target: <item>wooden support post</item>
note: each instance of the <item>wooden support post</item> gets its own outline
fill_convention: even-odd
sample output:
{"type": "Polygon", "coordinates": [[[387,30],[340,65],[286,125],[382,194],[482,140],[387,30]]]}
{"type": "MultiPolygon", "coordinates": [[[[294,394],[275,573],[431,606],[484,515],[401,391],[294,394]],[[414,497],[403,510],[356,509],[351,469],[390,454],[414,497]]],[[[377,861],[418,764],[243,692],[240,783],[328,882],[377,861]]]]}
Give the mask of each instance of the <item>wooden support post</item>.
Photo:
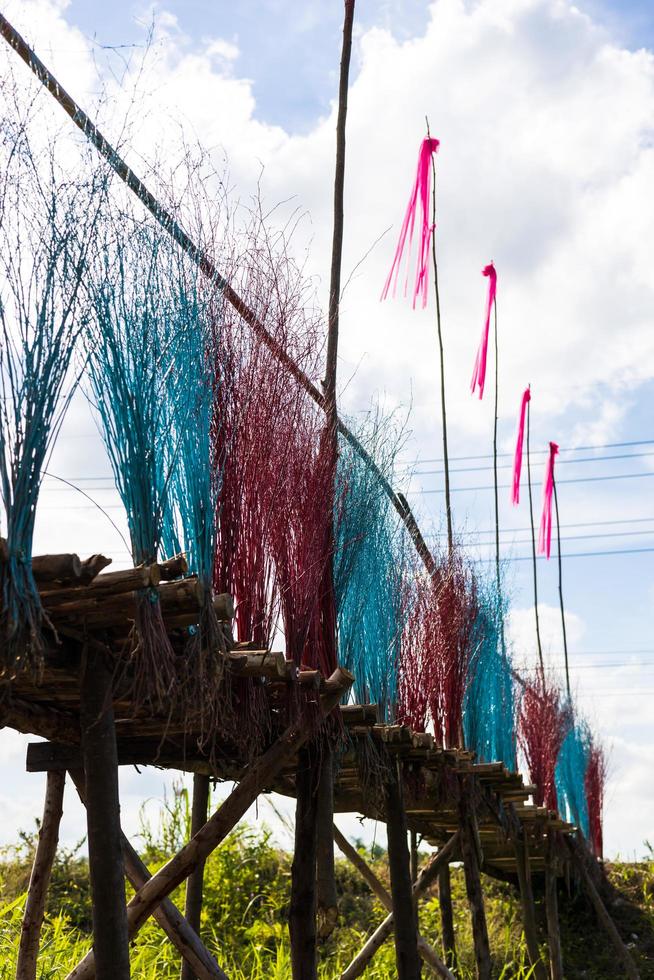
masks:
{"type": "Polygon", "coordinates": [[[524,934],[531,966],[536,980],[547,980],[547,970],[540,954],[537,931],[528,844],[524,829],[519,827],[514,837],[514,847],[522,910],[524,934]]]}
{"type": "Polygon", "coordinates": [[[333,752],[328,738],[324,738],[321,745],[320,768],[317,795],[317,867],[316,878],[317,922],[318,938],[324,942],[332,933],[338,921],[338,906],[335,876],[333,827],[334,809],[333,778],[333,752]]]}
{"type": "Polygon", "coordinates": [[[309,743],[302,748],[298,754],[296,777],[296,812],[294,854],[291,873],[291,891],[289,917],[292,971],[293,980],[317,980],[316,885],[317,831],[318,758],[315,743],[309,743]]]}
{"type": "MultiPolygon", "coordinates": [[[[377,877],[359,853],[349,842],[335,825],[333,829],[335,842],[347,858],[358,870],[375,895],[379,898],[387,911],[392,912],[392,898],[381,881],[377,877]]],[[[422,936],[418,935],[418,950],[423,961],[433,968],[437,975],[448,979],[451,975],[434,949],[426,942],[422,936]]]]}
{"type": "MultiPolygon", "coordinates": [[[[162,929],[200,980],[228,980],[227,976],[180,912],[170,899],[165,899],[153,912],[153,916],[162,929]]],[[[139,890],[152,876],[134,848],[123,833],[121,837],[124,860],[125,875],[135,890],[139,890]]],[[[78,770],[70,771],[71,778],[76,787],[82,803],[86,805],[84,772],[78,770]]]]}
{"type": "Polygon", "coordinates": [[[418,952],[418,938],[416,910],[413,902],[409,852],[407,844],[407,827],[399,765],[384,785],[389,867],[395,927],[394,932],[398,980],[419,980],[421,973],[421,964],[418,952]]]}
{"type": "Polygon", "coordinates": [[[65,772],[52,772],[47,774],[46,790],[42,822],[32,868],[26,902],[23,917],[15,980],[36,980],[40,933],[45,913],[47,893],[53,863],[57,849],[59,827],[63,810],[63,799],[65,779],[65,772]]]}
{"type": "Polygon", "coordinates": [[[491,974],[490,950],[488,936],[477,846],[477,838],[476,819],[470,784],[466,778],[460,780],[459,821],[461,832],[461,845],[464,867],[467,897],[471,913],[473,937],[478,980],[490,980],[491,974]]]}
{"type": "Polygon", "coordinates": [[[438,877],[438,890],[440,911],[441,933],[443,956],[445,962],[449,968],[454,969],[456,965],[456,948],[453,918],[453,908],[451,890],[450,867],[446,863],[441,870],[438,877]]]}
{"type": "Polygon", "coordinates": [[[551,830],[548,833],[545,872],[545,898],[548,933],[548,938],[551,980],[564,980],[558,909],[556,856],[556,843],[555,832],[551,830]]]}
{"type": "MultiPolygon", "coordinates": [[[[202,903],[203,904],[204,860],[196,866],[187,880],[185,908],[185,917],[188,924],[198,936],[200,932],[202,903]]],[[[207,823],[209,801],[210,785],[209,776],[195,773],[193,780],[193,789],[191,819],[191,838],[207,823]]],[[[183,960],[181,974],[181,980],[198,980],[197,975],[188,960],[183,960]]]]}
{"type": "Polygon", "coordinates": [[[80,702],[81,740],[87,791],[87,821],[93,928],[93,950],[98,980],[130,980],[129,951],[119,805],[117,750],[112,701],[112,671],[104,652],[96,643],[90,643],[85,649],[82,666],[80,702]]]}
{"type": "Polygon", "coordinates": [[[625,976],[632,980],[640,980],[639,972],[629,950],[623,942],[615,925],[605,906],[586,866],[584,858],[580,851],[579,843],[573,837],[566,837],[566,842],[572,856],[574,864],[597,915],[599,921],[606,931],[621,961],[625,976]]]}
{"type": "MultiPolygon", "coordinates": [[[[392,911],[369,938],[364,946],[342,974],[340,980],[354,980],[361,975],[371,961],[377,951],[390,936],[394,928],[394,915],[392,911]]],[[[442,867],[453,859],[459,847],[460,839],[460,834],[456,832],[420,873],[418,879],[413,887],[413,899],[416,901],[436,879],[442,867]]],[[[452,973],[444,966],[441,975],[446,980],[454,980],[452,973]]]]}

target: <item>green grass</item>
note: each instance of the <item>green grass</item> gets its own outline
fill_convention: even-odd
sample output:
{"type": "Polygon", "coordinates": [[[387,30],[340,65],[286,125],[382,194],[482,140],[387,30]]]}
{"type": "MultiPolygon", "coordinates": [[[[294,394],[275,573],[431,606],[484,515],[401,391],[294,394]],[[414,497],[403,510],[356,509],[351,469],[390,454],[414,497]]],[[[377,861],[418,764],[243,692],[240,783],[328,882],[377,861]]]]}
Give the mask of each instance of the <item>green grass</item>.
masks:
{"type": "MultiPolygon", "coordinates": [[[[287,980],[291,977],[287,922],[290,882],[290,856],[274,846],[266,830],[244,827],[232,834],[207,862],[202,930],[204,941],[233,980],[287,980]]],[[[60,851],[55,864],[42,940],[38,978],[63,978],[90,947],[90,907],[86,861],[76,849],[60,851]]],[[[654,980],[654,861],[611,865],[608,872],[616,889],[612,912],[623,937],[631,944],[644,980],[654,980]]],[[[340,859],[336,865],[341,921],[332,938],[320,950],[320,975],[325,980],[337,977],[386,914],[354,870],[340,859]]],[[[593,915],[579,896],[572,893],[560,910],[566,980],[611,980],[622,975],[612,948],[598,928],[593,915]]],[[[493,976],[499,980],[527,980],[531,975],[522,934],[519,903],[513,887],[484,877],[487,914],[493,959],[493,976]]],[[[13,979],[24,899],[36,835],[22,835],[17,846],[5,851],[0,862],[0,978],[13,979]]],[[[179,976],[180,958],[151,918],[131,946],[133,980],[157,980],[179,976]]],[[[159,827],[144,826],[141,853],[153,871],[183,843],[188,825],[187,799],[182,791],[165,807],[159,827]]],[[[452,885],[460,980],[475,977],[470,924],[461,869],[453,868],[452,885]]],[[[364,976],[369,980],[390,980],[395,974],[392,939],[380,950],[364,976]]],[[[420,909],[422,933],[438,948],[439,924],[438,897],[431,893],[420,909]]],[[[382,879],[387,880],[384,855],[366,855],[382,879]]],[[[538,900],[537,915],[544,936],[544,910],[538,900]]],[[[172,898],[183,906],[181,889],[172,898]]]]}

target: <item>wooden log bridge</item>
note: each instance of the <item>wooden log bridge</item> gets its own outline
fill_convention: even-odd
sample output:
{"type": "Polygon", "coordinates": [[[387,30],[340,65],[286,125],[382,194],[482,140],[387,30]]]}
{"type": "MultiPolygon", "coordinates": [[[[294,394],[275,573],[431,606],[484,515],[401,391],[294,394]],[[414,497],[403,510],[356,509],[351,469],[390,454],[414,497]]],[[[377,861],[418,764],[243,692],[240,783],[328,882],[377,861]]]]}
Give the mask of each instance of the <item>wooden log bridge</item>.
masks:
{"type": "Polygon", "coordinates": [[[463,859],[479,977],[489,976],[490,953],[485,925],[482,873],[513,882],[520,888],[527,941],[536,976],[545,975],[534,918],[531,880],[545,880],[551,976],[563,976],[558,925],[556,880],[571,866],[576,869],[629,977],[637,976],[629,952],[614,927],[588,872],[588,858],[572,827],[553,812],[531,803],[533,788],[501,763],[477,763],[470,750],[440,747],[431,735],[399,725],[379,724],[376,705],[342,704],[353,678],[340,667],[328,678],[316,670],[299,669],[280,653],[231,639],[232,600],[229,596],[208,596],[187,570],[184,558],[115,572],[104,570],[109,561],[98,554],[86,559],[57,555],[34,560],[43,606],[57,634],[45,628],[46,646],[42,671],[0,679],[0,724],[47,740],[28,745],[27,770],[48,773],[43,825],[32,872],[19,955],[19,980],[34,980],[47,883],[56,845],[65,773],[69,772],[87,809],[94,930],[93,948],[69,978],[129,978],[129,943],[151,914],[184,958],[183,980],[225,980],[223,969],[198,936],[202,895],[202,865],[262,792],[274,791],[301,801],[293,882],[296,935],[301,934],[304,952],[294,963],[294,980],[316,976],[317,946],[315,871],[319,865],[318,893],[328,914],[317,921],[326,934],[336,924],[329,882],[334,838],[389,913],[345,971],[344,980],[359,976],[384,941],[395,935],[399,980],[418,977],[422,963],[439,977],[453,978],[454,950],[445,914],[438,953],[435,938],[418,934],[416,904],[431,886],[449,883],[449,862],[463,859]],[[223,636],[213,655],[221,661],[219,672],[258,684],[267,699],[272,726],[268,737],[253,757],[233,730],[214,724],[210,740],[201,726],[202,705],[189,706],[173,698],[165,716],[145,699],[134,700],[128,639],[134,630],[134,610],[144,592],[160,601],[164,625],[183,679],[185,647],[209,602],[223,636]],[[129,764],[157,766],[196,774],[192,839],[153,876],[120,831],[117,766],[129,764]],[[390,891],[375,875],[343,835],[324,820],[332,811],[353,812],[388,824],[390,891]],[[334,760],[320,753],[319,721],[337,710],[346,735],[334,760]],[[407,832],[437,849],[416,877],[409,858],[407,832]],[[206,810],[208,779],[235,781],[234,789],[210,817],[206,810]],[[314,830],[319,771],[328,797],[317,836],[314,830]],[[186,917],[170,902],[170,892],[188,879],[186,917]],[[378,784],[361,776],[372,751],[380,761],[378,784]],[[134,886],[135,896],[125,904],[125,878],[134,886]],[[309,712],[296,710],[302,702],[312,706],[309,712]]]}

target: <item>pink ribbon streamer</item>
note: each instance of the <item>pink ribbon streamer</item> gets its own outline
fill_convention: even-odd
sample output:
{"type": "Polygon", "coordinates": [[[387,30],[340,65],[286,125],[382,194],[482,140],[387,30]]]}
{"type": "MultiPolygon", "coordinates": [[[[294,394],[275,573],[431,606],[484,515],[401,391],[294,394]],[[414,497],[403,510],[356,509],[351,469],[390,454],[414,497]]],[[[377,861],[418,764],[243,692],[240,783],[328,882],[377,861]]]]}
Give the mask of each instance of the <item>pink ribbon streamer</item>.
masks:
{"type": "Polygon", "coordinates": [[[434,227],[429,220],[429,200],[431,189],[431,157],[439,149],[439,140],[427,137],[422,141],[419,154],[416,176],[411,196],[409,200],[399,237],[392,265],[381,295],[382,300],[386,299],[392,286],[393,298],[396,294],[397,282],[403,255],[406,249],[406,276],[404,288],[404,296],[408,292],[409,265],[418,205],[420,205],[420,240],[413,294],[413,306],[415,310],[417,298],[422,297],[422,308],[426,307],[429,280],[428,271],[429,250],[434,227]]]}
{"type": "Polygon", "coordinates": [[[496,299],[497,275],[492,262],[483,268],[482,275],[489,277],[489,284],[485,316],[485,320],[480,343],[475,360],[471,384],[471,393],[475,393],[475,388],[479,387],[479,399],[483,398],[485,382],[491,310],[496,299]]]}
{"type": "Polygon", "coordinates": [[[543,507],[540,526],[538,549],[540,554],[545,554],[550,559],[551,547],[552,519],[552,500],[554,485],[554,463],[560,447],[555,443],[549,442],[550,454],[546,466],[543,490],[543,507]]]}
{"type": "Polygon", "coordinates": [[[527,386],[522,396],[518,427],[513,469],[512,492],[512,503],[515,505],[519,504],[521,471],[522,465],[525,424],[527,405],[531,398],[530,391],[530,386],[527,386]]]}

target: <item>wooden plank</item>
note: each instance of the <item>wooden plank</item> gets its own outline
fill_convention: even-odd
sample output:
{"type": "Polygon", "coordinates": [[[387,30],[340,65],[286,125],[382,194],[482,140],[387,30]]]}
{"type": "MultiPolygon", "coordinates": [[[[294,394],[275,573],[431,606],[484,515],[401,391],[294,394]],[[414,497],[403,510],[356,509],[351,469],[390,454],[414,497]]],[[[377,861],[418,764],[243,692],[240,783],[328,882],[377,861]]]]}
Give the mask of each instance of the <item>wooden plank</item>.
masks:
{"type": "Polygon", "coordinates": [[[545,869],[545,900],[548,931],[548,939],[551,980],[564,980],[563,963],[561,946],[558,907],[556,861],[555,833],[551,831],[548,833],[547,858],[545,869]]]}
{"type": "Polygon", "coordinates": [[[491,968],[490,951],[476,840],[475,813],[471,797],[471,787],[467,778],[462,778],[460,782],[459,823],[461,830],[461,843],[467,896],[471,914],[474,948],[478,980],[491,980],[491,968]]]}

